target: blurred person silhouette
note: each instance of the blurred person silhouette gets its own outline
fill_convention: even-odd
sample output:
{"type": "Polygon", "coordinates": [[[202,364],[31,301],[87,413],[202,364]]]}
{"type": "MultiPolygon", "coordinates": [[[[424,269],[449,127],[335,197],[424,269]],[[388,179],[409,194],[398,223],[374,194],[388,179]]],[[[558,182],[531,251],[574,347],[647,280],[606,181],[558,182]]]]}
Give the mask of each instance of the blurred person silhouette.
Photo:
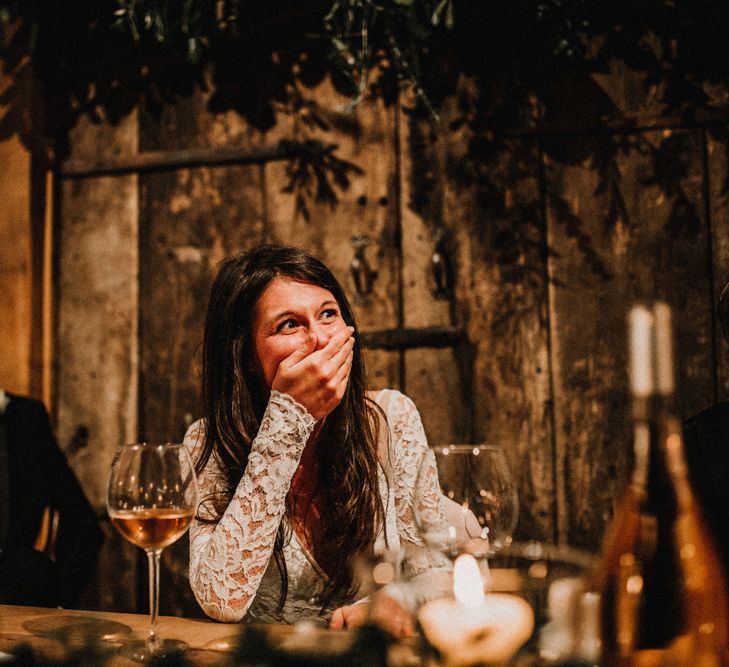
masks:
{"type": "Polygon", "coordinates": [[[84,590],[92,576],[104,536],[97,517],[52,433],[48,413],[40,401],[7,393],[0,388],[0,603],[77,608],[84,590]]]}
{"type": "MultiPolygon", "coordinates": [[[[687,463],[692,484],[713,537],[722,562],[726,580],[729,581],[729,401],[722,401],[707,408],[687,419],[683,425],[687,463]]],[[[724,338],[729,341],[729,281],[720,294],[717,305],[717,316],[724,338]]]]}

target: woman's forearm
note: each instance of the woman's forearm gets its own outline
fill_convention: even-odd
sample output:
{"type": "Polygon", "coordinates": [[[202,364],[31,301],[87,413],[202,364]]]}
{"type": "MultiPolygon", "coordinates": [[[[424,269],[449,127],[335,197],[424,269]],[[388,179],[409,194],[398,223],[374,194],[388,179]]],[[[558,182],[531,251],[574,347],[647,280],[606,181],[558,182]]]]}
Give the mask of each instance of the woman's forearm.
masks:
{"type": "Polygon", "coordinates": [[[238,621],[242,619],[254,598],[272,555],[276,535],[285,510],[286,496],[305,445],[315,426],[315,421],[305,409],[284,393],[272,392],[259,432],[253,442],[244,473],[225,512],[216,524],[195,520],[190,530],[190,583],[197,600],[207,615],[222,621],[238,621]]]}

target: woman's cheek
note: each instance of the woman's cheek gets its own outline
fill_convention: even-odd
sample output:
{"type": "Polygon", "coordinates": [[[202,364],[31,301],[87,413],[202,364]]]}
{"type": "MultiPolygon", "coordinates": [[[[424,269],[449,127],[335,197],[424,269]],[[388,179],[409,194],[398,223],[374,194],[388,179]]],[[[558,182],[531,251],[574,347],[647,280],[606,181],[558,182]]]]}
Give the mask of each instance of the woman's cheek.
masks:
{"type": "Polygon", "coordinates": [[[347,325],[345,321],[343,320],[339,320],[332,328],[331,334],[330,337],[335,334],[344,329],[346,329],[347,325]]]}
{"type": "Polygon", "coordinates": [[[269,341],[268,344],[264,345],[259,348],[259,358],[260,368],[266,383],[270,387],[277,373],[280,364],[288,355],[287,346],[269,341]]]}
{"type": "Polygon", "coordinates": [[[303,333],[298,333],[280,337],[273,345],[270,356],[274,365],[276,369],[280,363],[308,342],[308,335],[303,333]]]}

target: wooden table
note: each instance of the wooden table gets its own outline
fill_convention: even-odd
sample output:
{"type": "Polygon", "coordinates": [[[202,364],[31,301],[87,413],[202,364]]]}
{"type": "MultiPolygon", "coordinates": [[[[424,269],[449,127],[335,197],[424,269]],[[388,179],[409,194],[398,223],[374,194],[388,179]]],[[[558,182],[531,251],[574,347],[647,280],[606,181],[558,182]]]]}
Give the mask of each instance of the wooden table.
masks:
{"type": "MultiPolygon", "coordinates": [[[[88,643],[89,636],[102,640],[101,647],[113,652],[128,639],[148,637],[149,619],[147,615],[120,613],[85,611],[5,605],[0,605],[0,653],[7,653],[26,643],[40,655],[54,659],[62,659],[69,649],[88,643]]],[[[242,630],[241,625],[220,623],[210,620],[159,616],[156,630],[161,637],[184,640],[190,648],[186,656],[194,665],[222,665],[228,663],[242,630]]],[[[306,623],[292,626],[278,625],[252,626],[265,630],[269,645],[288,651],[301,649],[310,650],[313,645],[317,655],[347,650],[356,634],[345,631],[329,631],[306,623]]],[[[391,646],[388,655],[388,664],[406,667],[419,664],[417,637],[391,646]]],[[[115,654],[108,662],[109,667],[130,667],[139,664],[115,654]]],[[[0,667],[4,664],[0,657],[0,667]]]]}
{"type": "MultiPolygon", "coordinates": [[[[131,638],[147,638],[149,626],[148,615],[85,611],[5,605],[0,605],[0,651],[7,652],[24,643],[29,644],[33,649],[51,657],[61,657],[69,645],[78,644],[83,639],[85,631],[92,636],[103,636],[103,647],[112,648],[131,638]]],[[[197,664],[210,665],[224,662],[225,653],[230,651],[240,630],[239,625],[219,623],[209,620],[159,616],[157,626],[159,636],[184,640],[190,647],[189,657],[197,664]]],[[[117,656],[110,663],[119,666],[137,664],[117,656]]]]}

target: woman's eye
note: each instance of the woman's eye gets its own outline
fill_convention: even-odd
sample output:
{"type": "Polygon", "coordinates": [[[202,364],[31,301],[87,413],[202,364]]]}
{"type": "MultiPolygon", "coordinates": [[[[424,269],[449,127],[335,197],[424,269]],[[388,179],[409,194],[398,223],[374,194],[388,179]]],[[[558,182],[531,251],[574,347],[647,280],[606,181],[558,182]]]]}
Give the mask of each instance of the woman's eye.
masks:
{"type": "Polygon", "coordinates": [[[329,309],[326,309],[322,314],[322,319],[329,319],[337,317],[339,314],[337,309],[333,308],[329,309]]]}
{"type": "Polygon", "coordinates": [[[291,319],[287,319],[279,324],[276,329],[277,333],[278,332],[295,329],[299,325],[295,320],[291,319]]]}

